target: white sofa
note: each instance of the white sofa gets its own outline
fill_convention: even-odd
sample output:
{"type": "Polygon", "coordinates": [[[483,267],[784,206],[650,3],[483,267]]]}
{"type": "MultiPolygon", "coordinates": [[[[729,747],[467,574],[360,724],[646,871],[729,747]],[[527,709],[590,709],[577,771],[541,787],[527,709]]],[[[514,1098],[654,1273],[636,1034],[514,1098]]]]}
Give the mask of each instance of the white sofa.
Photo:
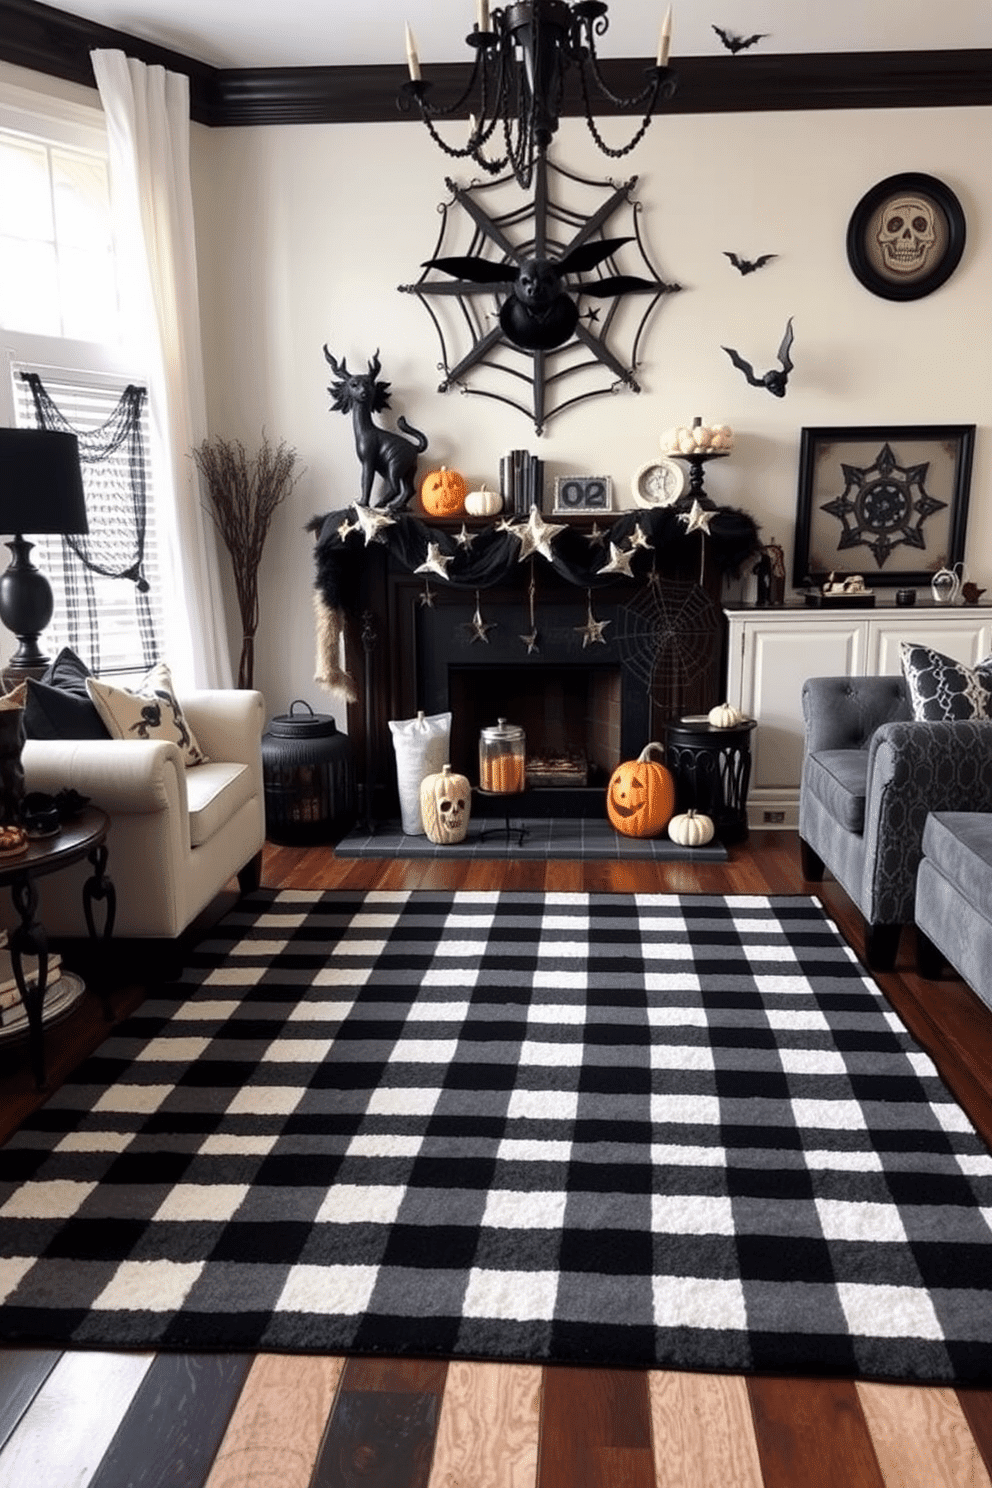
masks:
{"type": "MultiPolygon", "coordinates": [[[[181,695],[179,701],[209,762],[186,769],[176,744],[149,740],[26,740],[22,754],[26,792],[75,790],[108,813],[111,820],[107,871],[116,889],[115,940],[178,937],[235,875],[243,891],[258,884],[265,827],[261,747],[264,712],[263,696],[255,690],[206,690],[181,695]]],[[[87,935],[82,906],[82,885],[93,869],[86,862],[39,880],[39,919],[50,936],[79,937],[87,935]]],[[[7,893],[3,895],[2,920],[8,927],[16,923],[7,893]]],[[[95,905],[99,925],[102,905],[95,905]]]]}

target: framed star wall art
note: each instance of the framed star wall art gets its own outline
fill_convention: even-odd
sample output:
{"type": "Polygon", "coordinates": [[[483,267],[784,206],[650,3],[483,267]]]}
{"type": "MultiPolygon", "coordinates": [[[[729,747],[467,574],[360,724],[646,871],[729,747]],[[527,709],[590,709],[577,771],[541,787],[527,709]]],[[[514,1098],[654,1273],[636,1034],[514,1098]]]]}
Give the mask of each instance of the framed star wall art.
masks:
{"type": "Polygon", "coordinates": [[[963,562],[975,432],[974,424],[837,428],[803,428],[801,436],[793,578],[796,587],[808,581],[820,586],[832,572],[838,580],[859,573],[868,587],[928,585],[935,571],[963,562]]]}

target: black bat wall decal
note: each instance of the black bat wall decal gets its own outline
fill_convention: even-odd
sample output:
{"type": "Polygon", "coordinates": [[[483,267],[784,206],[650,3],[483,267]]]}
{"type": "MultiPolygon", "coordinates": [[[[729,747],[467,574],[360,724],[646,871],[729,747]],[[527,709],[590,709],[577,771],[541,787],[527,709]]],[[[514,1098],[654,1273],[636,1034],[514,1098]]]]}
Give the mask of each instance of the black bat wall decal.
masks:
{"type": "Polygon", "coordinates": [[[793,342],[793,320],[790,316],[778,353],[780,368],[770,370],[760,377],[756,376],[750,363],[743,359],[737,351],[729,347],[721,348],[726,351],[735,367],[742,371],[750,385],[764,388],[777,397],[782,398],[786,395],[788,378],[794,367],[791,357],[791,350],[793,342]]]}
{"type": "Polygon", "coordinates": [[[761,40],[766,38],[769,33],[756,33],[746,37],[739,36],[713,24],[712,28],[718,36],[726,49],[735,54],[754,45],[761,40]]]}
{"type": "Polygon", "coordinates": [[[723,251],[725,256],[729,259],[732,265],[743,275],[747,275],[763,267],[779,255],[772,253],[764,254],[752,261],[741,258],[734,252],[723,251]]]}
{"type": "MultiPolygon", "coordinates": [[[[590,272],[633,238],[623,237],[582,244],[561,259],[527,258],[517,264],[499,263],[477,256],[449,257],[426,261],[421,267],[432,268],[475,284],[502,286],[508,292],[499,312],[500,326],[509,340],[525,350],[550,350],[564,344],[572,336],[578,321],[578,309],[563,283],[568,275],[590,272]]],[[[663,291],[671,286],[632,275],[614,275],[584,282],[575,288],[578,294],[599,297],[617,296],[634,291],[663,291]]]]}

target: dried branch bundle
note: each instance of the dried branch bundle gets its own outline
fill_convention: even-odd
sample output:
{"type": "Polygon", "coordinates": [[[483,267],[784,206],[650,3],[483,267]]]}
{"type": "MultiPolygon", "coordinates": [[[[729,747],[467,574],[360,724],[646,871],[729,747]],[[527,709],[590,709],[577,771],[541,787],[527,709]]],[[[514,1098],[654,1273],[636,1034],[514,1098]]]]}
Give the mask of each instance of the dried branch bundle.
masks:
{"type": "Polygon", "coordinates": [[[275,447],[263,433],[261,448],[251,456],[241,442],[216,438],[204,441],[192,452],[196,465],[205,481],[212,506],[211,515],[230,554],[243,630],[238,686],[252,687],[254,666],[254,638],[259,620],[257,577],[263,550],[275,510],[287,497],[304,472],[295,470],[297,452],[282,441],[275,447]]]}

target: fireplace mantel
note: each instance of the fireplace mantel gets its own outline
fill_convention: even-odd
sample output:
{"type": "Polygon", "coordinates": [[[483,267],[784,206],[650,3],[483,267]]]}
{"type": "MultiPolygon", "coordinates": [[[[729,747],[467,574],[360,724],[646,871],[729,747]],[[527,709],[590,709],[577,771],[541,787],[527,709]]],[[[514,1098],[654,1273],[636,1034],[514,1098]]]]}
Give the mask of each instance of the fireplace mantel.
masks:
{"type": "MultiPolygon", "coordinates": [[[[394,771],[389,720],[451,709],[453,690],[464,700],[466,684],[478,693],[482,710],[506,697],[507,673],[515,670],[528,694],[545,681],[554,692],[586,673],[598,697],[612,696],[610,725],[616,759],[630,757],[663,731],[665,719],[713,705],[723,673],[724,622],[720,601],[723,580],[758,549],[757,530],[746,514],[709,506],[709,531],[688,531],[683,509],[647,509],[621,513],[602,531],[590,518],[544,519],[562,527],[544,551],[520,559],[523,518],[504,522],[464,518],[437,522],[401,514],[373,537],[354,527],[355,513],[343,511],[322,519],[317,540],[317,588],[323,604],[343,618],[346,666],[359,694],[347,720],[360,773],[374,779],[373,816],[392,815],[394,771]],[[686,678],[684,657],[665,657],[674,633],[691,610],[693,624],[705,628],[688,648],[696,674],[686,678]],[[613,692],[608,673],[623,681],[613,692]]],[[[479,712],[462,706],[452,729],[452,763],[470,773],[479,712]]],[[[574,792],[556,806],[544,792],[534,814],[583,814],[574,792]]],[[[601,790],[593,790],[596,811],[601,808],[601,790]]]]}

